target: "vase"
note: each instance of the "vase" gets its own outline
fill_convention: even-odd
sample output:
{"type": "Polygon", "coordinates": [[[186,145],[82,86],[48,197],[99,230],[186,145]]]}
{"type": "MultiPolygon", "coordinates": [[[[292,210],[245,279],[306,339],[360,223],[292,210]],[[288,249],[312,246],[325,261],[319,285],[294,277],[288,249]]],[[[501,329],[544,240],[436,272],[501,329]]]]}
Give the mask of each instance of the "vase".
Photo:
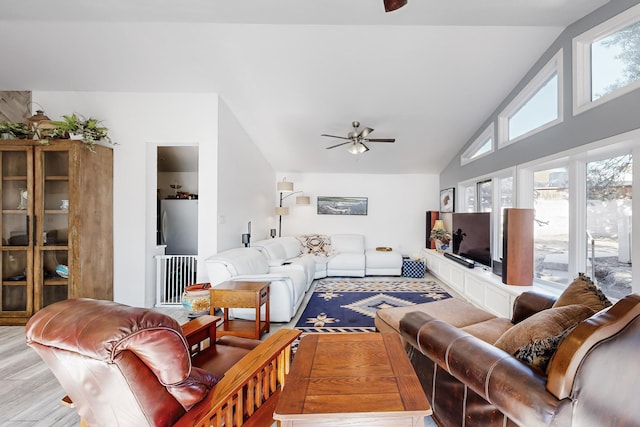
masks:
{"type": "Polygon", "coordinates": [[[208,314],[210,310],[210,283],[202,283],[188,286],[182,296],[181,302],[183,307],[193,316],[208,314]]]}
{"type": "Polygon", "coordinates": [[[451,250],[449,244],[445,242],[438,239],[435,239],[435,243],[436,251],[439,252],[448,252],[451,250]]]}

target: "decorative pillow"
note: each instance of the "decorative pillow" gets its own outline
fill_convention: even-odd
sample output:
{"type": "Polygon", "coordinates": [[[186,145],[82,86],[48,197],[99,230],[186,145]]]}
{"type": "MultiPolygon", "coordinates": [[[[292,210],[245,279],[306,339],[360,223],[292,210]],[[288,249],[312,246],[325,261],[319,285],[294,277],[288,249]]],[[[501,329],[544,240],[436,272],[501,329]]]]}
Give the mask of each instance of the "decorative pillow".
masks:
{"type": "Polygon", "coordinates": [[[583,273],[579,273],[579,277],[577,278],[567,287],[554,304],[553,307],[559,307],[574,304],[581,304],[589,307],[596,312],[597,312],[612,305],[612,304],[598,287],[594,284],[590,278],[583,273]]]}
{"type": "Polygon", "coordinates": [[[327,257],[332,256],[334,252],[331,247],[331,241],[329,237],[325,235],[315,234],[311,234],[309,235],[301,235],[296,237],[300,242],[302,246],[302,253],[305,254],[305,253],[314,255],[319,256],[323,256],[327,257]]]}
{"type": "MultiPolygon", "coordinates": [[[[550,339],[562,334],[568,329],[573,327],[583,320],[594,314],[594,311],[589,307],[579,304],[574,304],[565,306],[543,310],[533,315],[512,327],[503,334],[493,345],[513,355],[522,348],[526,346],[533,346],[536,341],[549,341],[537,345],[550,345],[555,341],[560,342],[561,338],[550,339]]],[[[548,355],[549,359],[555,350],[555,349],[548,355]]],[[[522,352],[528,351],[523,348],[522,352]]]]}
{"type": "Polygon", "coordinates": [[[517,349],[514,355],[515,358],[537,369],[542,373],[546,373],[549,362],[564,339],[577,325],[574,325],[559,334],[541,339],[536,339],[529,343],[517,349]]]}

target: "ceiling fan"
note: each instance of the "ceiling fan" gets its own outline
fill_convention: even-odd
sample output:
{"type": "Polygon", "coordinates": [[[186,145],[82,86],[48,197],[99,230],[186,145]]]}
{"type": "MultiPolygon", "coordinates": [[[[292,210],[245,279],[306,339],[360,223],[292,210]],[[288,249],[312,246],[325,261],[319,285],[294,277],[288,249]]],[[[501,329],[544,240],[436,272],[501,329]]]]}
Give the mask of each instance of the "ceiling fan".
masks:
{"type": "Polygon", "coordinates": [[[356,121],[352,121],[353,130],[347,134],[347,137],[325,134],[321,134],[321,136],[342,139],[347,141],[331,146],[325,148],[330,149],[345,145],[350,144],[348,151],[353,154],[360,154],[370,150],[365,143],[374,142],[392,143],[395,142],[395,138],[366,138],[374,129],[367,127],[360,129],[360,122],[356,121]]]}

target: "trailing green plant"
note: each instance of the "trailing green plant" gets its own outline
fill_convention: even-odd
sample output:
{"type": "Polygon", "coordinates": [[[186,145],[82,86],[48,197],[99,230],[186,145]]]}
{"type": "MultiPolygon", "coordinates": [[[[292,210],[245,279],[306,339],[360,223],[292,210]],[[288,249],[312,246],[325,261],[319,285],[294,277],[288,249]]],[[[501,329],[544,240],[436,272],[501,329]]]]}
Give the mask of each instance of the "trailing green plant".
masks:
{"type": "Polygon", "coordinates": [[[71,115],[63,115],[63,120],[51,122],[55,127],[50,138],[68,138],[81,140],[91,151],[95,151],[95,142],[102,141],[113,144],[108,134],[108,128],[100,125],[100,121],[94,118],[86,118],[83,116],[75,113],[71,115]]]}
{"type": "Polygon", "coordinates": [[[33,137],[33,133],[26,123],[17,123],[6,121],[2,121],[4,122],[0,122],[0,134],[8,134],[12,137],[16,139],[25,139],[33,137]]]}

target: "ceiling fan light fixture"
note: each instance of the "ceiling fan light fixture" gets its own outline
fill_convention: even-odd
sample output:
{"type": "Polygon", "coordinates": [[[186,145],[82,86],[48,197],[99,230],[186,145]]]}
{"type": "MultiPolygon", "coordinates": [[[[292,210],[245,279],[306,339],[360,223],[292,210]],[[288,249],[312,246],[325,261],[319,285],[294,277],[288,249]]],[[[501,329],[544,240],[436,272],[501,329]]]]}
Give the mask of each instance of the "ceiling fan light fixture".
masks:
{"type": "Polygon", "coordinates": [[[367,151],[367,149],[364,145],[359,142],[354,142],[348,147],[348,152],[355,155],[361,154],[367,151]]]}
{"type": "Polygon", "coordinates": [[[383,0],[384,2],[385,12],[390,12],[400,8],[406,5],[407,4],[407,0],[383,0]]]}

